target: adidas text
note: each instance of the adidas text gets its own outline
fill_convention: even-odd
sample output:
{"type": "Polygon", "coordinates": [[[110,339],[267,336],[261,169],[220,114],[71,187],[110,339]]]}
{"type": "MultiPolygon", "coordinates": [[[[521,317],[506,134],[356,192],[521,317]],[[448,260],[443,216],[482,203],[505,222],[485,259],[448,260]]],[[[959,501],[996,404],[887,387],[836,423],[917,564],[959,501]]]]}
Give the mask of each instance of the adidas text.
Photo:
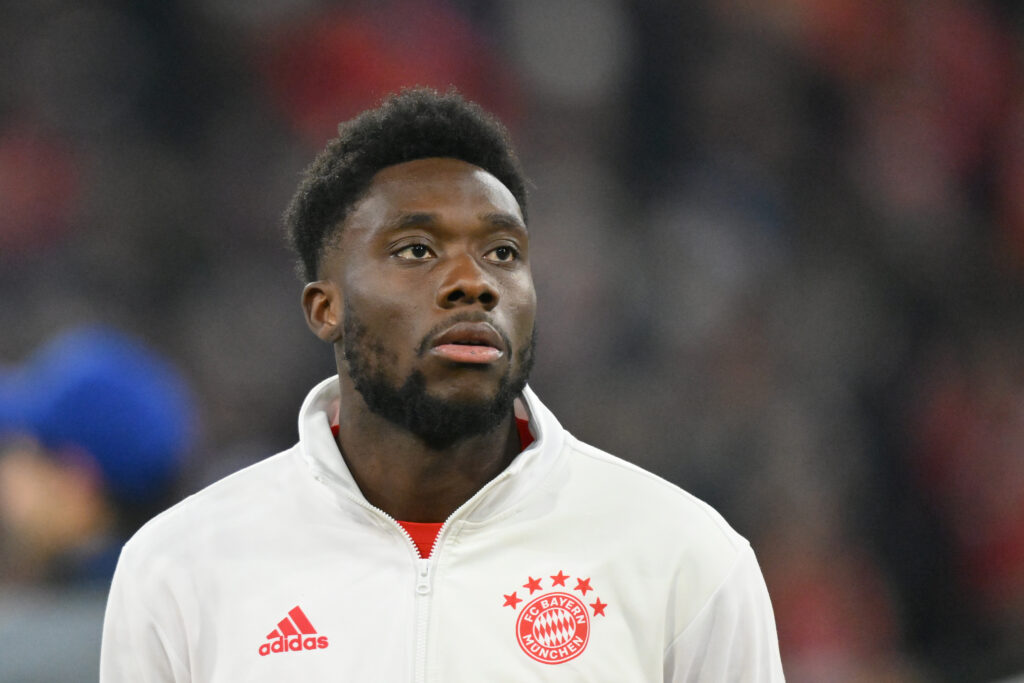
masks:
{"type": "Polygon", "coordinates": [[[318,636],[320,637],[309,636],[305,637],[297,636],[289,638],[283,636],[272,642],[263,643],[259,648],[259,655],[264,656],[274,653],[321,649],[327,648],[329,644],[327,636],[318,636]]]}

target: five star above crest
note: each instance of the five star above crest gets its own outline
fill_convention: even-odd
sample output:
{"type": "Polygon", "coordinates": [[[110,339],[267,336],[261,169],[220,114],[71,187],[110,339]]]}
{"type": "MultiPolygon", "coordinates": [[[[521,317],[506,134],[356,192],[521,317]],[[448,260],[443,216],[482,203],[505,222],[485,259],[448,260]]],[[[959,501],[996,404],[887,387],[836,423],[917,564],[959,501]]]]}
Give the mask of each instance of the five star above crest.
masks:
{"type": "MultiPolygon", "coordinates": [[[[596,591],[591,585],[591,577],[577,577],[575,586],[572,590],[579,591],[584,597],[589,592],[596,591]]],[[[522,587],[529,590],[529,595],[532,596],[534,592],[543,590],[543,578],[534,578],[531,574],[522,587]]],[[[566,581],[574,577],[560,570],[556,575],[550,575],[552,588],[559,586],[567,588],[566,581]]],[[[602,602],[600,596],[595,596],[595,602],[588,604],[593,610],[593,616],[606,616],[605,611],[609,604],[602,602]]],[[[514,610],[518,610],[518,604],[526,600],[518,596],[518,590],[504,596],[505,600],[502,606],[510,606],[514,610]]]]}

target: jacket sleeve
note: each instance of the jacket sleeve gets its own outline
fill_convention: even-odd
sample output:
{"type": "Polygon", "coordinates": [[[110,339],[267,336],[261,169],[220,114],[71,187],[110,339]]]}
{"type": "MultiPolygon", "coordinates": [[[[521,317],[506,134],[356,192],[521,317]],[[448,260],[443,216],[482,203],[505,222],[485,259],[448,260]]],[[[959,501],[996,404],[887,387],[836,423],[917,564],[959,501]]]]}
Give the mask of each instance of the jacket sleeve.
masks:
{"type": "Polygon", "coordinates": [[[664,661],[664,681],[672,683],[694,682],[709,683],[741,682],[746,683],[780,683],[784,681],[772,608],[764,581],[752,549],[747,545],[725,580],[694,619],[666,650],[664,661]]]}
{"type": "Polygon", "coordinates": [[[105,614],[100,661],[100,683],[190,683],[191,677],[183,655],[184,637],[174,637],[181,632],[171,618],[159,618],[161,614],[173,614],[173,599],[168,591],[158,591],[161,583],[148,567],[140,567],[127,546],[122,552],[113,580],[105,614]]]}

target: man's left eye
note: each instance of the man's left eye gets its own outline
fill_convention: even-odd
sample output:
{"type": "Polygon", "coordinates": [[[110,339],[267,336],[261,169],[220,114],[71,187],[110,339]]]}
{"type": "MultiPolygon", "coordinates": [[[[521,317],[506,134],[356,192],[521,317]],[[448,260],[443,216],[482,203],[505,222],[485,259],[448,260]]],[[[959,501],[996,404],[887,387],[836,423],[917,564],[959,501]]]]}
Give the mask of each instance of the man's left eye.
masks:
{"type": "Polygon", "coordinates": [[[496,262],[508,262],[516,260],[518,257],[518,253],[516,249],[510,246],[505,245],[494,248],[485,255],[488,260],[496,262]]]}

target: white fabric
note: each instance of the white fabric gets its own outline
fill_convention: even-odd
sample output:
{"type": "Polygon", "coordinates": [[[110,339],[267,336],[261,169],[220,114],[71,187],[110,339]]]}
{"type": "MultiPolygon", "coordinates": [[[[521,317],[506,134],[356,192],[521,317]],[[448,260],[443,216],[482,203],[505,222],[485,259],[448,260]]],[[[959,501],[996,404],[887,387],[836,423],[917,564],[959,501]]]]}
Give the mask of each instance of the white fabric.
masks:
{"type": "Polygon", "coordinates": [[[713,509],[666,481],[574,439],[527,388],[517,409],[526,411],[535,440],[510,466],[455,512],[442,528],[432,558],[422,561],[401,526],[363,499],[334,443],[329,420],[337,405],[337,379],[332,377],[313,389],[300,412],[300,440],[296,446],[204,489],[152,520],[124,546],[106,611],[101,662],[101,683],[339,681],[432,682],[489,681],[736,681],[755,683],[783,681],[771,605],[751,548],[713,509]],[[567,593],[585,606],[586,618],[554,610],[548,616],[579,637],[573,658],[555,664],[535,660],[519,645],[517,622],[532,600],[556,592],[567,593]],[[297,605],[326,647],[271,653],[269,636],[297,605]],[[552,585],[566,575],[564,587],[552,585]]]}

